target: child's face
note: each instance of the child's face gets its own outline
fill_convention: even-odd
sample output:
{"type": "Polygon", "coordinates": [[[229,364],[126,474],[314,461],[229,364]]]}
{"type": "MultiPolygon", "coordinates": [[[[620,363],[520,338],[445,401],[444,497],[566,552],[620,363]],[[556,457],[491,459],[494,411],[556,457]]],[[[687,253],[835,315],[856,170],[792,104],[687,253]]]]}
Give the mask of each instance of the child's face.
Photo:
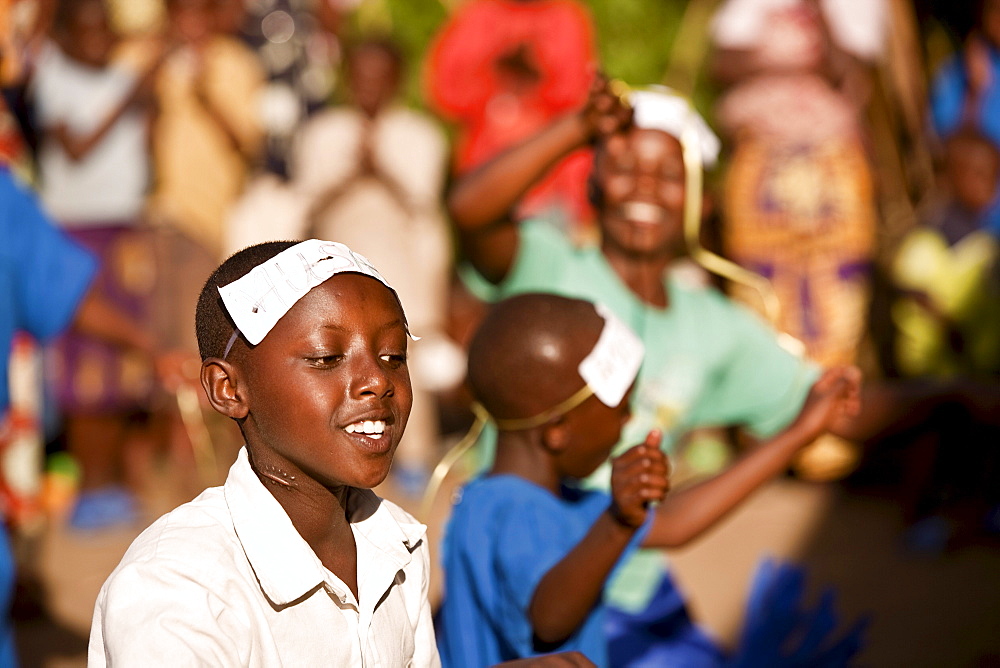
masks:
{"type": "Polygon", "coordinates": [[[347,273],[335,275],[309,292],[286,313],[262,341],[242,359],[240,369],[245,381],[244,400],[249,410],[242,427],[257,470],[285,480],[289,485],[308,485],[312,480],[329,489],[343,486],[371,488],[385,480],[411,408],[412,394],[406,359],[408,337],[403,312],[391,291],[378,281],[364,275],[347,273]]]}
{"type": "Polygon", "coordinates": [[[659,130],[633,128],[626,134],[613,136],[607,140],[595,163],[595,178],[603,196],[601,204],[600,219],[604,246],[631,255],[657,255],[676,252],[682,240],[685,175],[681,145],[677,139],[659,130]]]}
{"type": "Polygon", "coordinates": [[[66,27],[66,33],[61,45],[68,55],[75,60],[94,67],[102,67],[106,65],[115,42],[115,38],[109,24],[107,14],[102,3],[98,0],[91,0],[79,4],[70,18],[66,27]]]}
{"type": "Polygon", "coordinates": [[[578,407],[565,415],[565,426],[570,430],[571,446],[562,453],[562,475],[578,479],[586,478],[607,460],[621,436],[621,430],[631,416],[630,402],[632,390],[630,389],[617,407],[608,407],[595,396],[591,397],[578,407]]]}
{"type": "Polygon", "coordinates": [[[348,74],[350,90],[355,102],[361,110],[373,117],[379,110],[392,101],[396,93],[399,81],[399,72],[395,61],[391,55],[377,47],[363,47],[355,52],[348,63],[348,74]]]}
{"type": "Polygon", "coordinates": [[[946,163],[946,175],[956,201],[969,211],[982,211],[991,204],[996,195],[998,178],[1000,174],[997,155],[990,147],[984,144],[964,141],[949,148],[946,163]]]}

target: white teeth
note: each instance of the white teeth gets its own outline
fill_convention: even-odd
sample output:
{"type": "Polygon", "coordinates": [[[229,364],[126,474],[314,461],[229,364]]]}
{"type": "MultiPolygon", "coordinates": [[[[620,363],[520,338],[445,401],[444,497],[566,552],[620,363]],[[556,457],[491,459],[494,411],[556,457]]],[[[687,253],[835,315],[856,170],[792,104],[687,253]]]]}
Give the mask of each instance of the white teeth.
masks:
{"type": "Polygon", "coordinates": [[[374,438],[380,438],[384,431],[386,425],[384,420],[367,420],[348,425],[344,428],[347,433],[363,433],[374,438]]]}
{"type": "Polygon", "coordinates": [[[624,218],[630,221],[651,224],[660,222],[664,218],[665,210],[660,206],[646,202],[636,201],[630,201],[622,204],[622,211],[624,218]]]}

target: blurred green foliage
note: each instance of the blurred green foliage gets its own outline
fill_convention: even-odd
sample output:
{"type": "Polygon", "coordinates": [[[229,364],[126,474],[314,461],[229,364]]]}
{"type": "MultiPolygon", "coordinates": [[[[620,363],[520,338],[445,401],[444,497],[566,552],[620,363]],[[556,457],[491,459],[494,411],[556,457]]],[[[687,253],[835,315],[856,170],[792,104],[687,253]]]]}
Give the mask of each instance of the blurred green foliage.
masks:
{"type": "Polygon", "coordinates": [[[620,78],[632,85],[647,85],[661,82],[667,69],[671,47],[686,3],[678,0],[590,0],[586,3],[590,8],[594,19],[601,63],[604,70],[609,76],[620,78]]]}

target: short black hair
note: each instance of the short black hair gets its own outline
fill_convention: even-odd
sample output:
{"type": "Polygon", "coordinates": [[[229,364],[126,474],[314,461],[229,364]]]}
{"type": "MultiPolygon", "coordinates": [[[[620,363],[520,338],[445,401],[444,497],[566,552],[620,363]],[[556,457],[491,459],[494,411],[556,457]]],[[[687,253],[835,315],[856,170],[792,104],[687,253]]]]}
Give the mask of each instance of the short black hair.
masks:
{"type": "Polygon", "coordinates": [[[523,293],[495,303],[483,319],[470,342],[468,356],[468,383],[473,396],[495,418],[526,418],[553,407],[574,392],[568,383],[584,383],[578,373],[578,364],[595,344],[603,327],[603,320],[591,302],[548,293],[523,293]]]}
{"type": "Polygon", "coordinates": [[[206,282],[199,296],[195,317],[195,325],[199,351],[202,360],[212,357],[222,358],[229,340],[236,328],[222,301],[219,289],[237,280],[250,272],[256,267],[300,242],[297,241],[271,241],[253,245],[236,252],[223,262],[211,275],[206,282]]]}

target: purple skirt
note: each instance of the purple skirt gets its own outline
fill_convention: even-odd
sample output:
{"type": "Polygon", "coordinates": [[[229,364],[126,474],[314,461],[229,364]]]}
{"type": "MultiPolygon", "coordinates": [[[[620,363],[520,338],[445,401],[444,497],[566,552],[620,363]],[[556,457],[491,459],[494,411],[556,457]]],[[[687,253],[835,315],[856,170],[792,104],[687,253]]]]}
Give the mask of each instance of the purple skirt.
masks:
{"type": "MultiPolygon", "coordinates": [[[[62,335],[52,346],[47,356],[46,373],[53,396],[62,412],[80,414],[105,414],[134,411],[146,408],[150,402],[154,385],[154,372],[148,360],[140,354],[71,330],[62,335]]],[[[127,225],[109,225],[66,230],[70,236],[97,256],[100,266],[91,290],[98,290],[105,299],[132,317],[142,326],[148,326],[150,300],[155,280],[154,256],[148,233],[142,229],[127,225]]]]}

